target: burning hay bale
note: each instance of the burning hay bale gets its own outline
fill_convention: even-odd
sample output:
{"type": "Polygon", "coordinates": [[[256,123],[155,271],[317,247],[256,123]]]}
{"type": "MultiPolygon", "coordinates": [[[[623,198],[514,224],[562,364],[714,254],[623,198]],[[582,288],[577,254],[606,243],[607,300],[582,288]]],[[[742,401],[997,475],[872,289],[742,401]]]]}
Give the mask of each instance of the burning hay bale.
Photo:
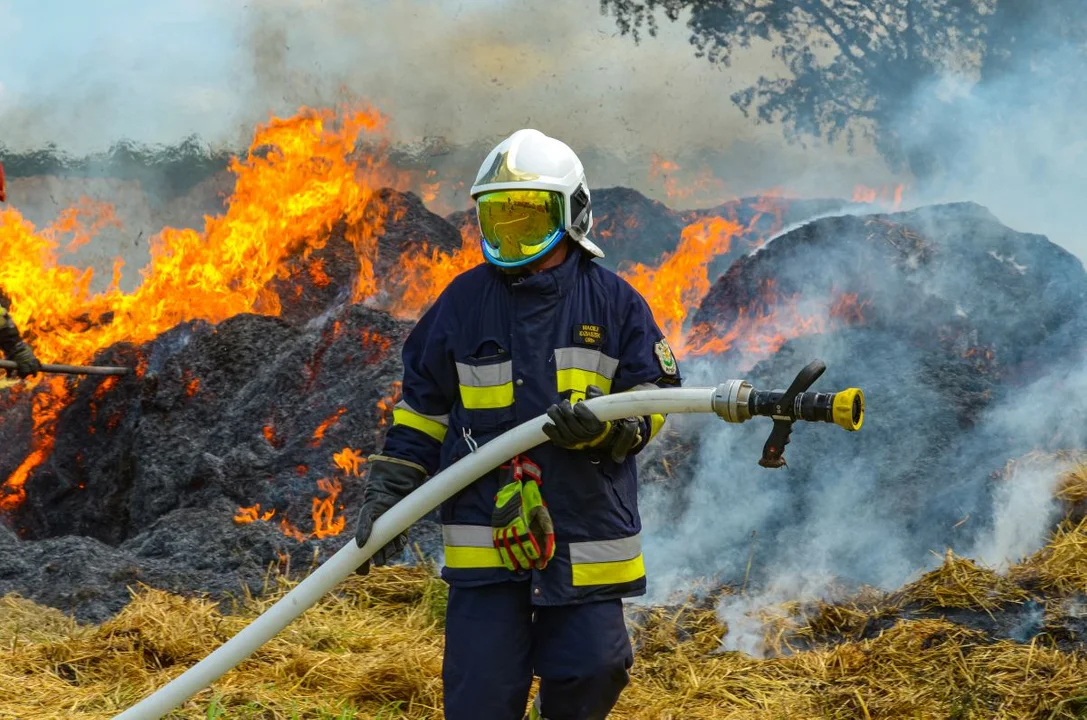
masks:
{"type": "MultiPolygon", "coordinates": [[[[199,324],[180,328],[141,348],[118,348],[111,359],[142,357],[147,371],[115,381],[109,378],[84,380],[58,419],[54,451],[26,483],[27,498],[10,516],[24,540],[0,542],[0,592],[15,591],[88,619],[105,618],[128,602],[126,585],[143,581],[158,587],[226,594],[256,587],[268,563],[304,569],[340,545],[348,507],[357,503],[365,456],[376,450],[389,419],[401,370],[397,349],[408,326],[365,306],[346,304],[326,317],[324,324],[304,329],[273,317],[238,315],[214,328],[199,324]]],[[[5,423],[0,432],[18,432],[16,425],[5,423]]]]}
{"type": "Polygon", "coordinates": [[[793,224],[828,213],[841,210],[845,205],[843,201],[795,199],[772,195],[744,198],[701,210],[677,211],[632,189],[620,187],[599,189],[593,193],[594,233],[597,242],[609,257],[604,261],[614,267],[621,267],[624,263],[639,264],[654,264],[663,252],[670,252],[679,246],[684,229],[693,224],[719,218],[734,222],[743,229],[729,245],[708,259],[711,278],[715,277],[725,270],[733,260],[757,247],[775,233],[793,224]]]}
{"type": "MultiPolygon", "coordinates": [[[[56,378],[0,392],[0,507],[15,532],[0,531],[0,594],[13,592],[88,621],[106,620],[128,605],[130,588],[140,585],[223,601],[261,591],[268,568],[294,579],[343,543],[358,504],[366,456],[377,448],[399,395],[399,347],[410,325],[456,272],[480,261],[466,214],[454,225],[429,212],[417,196],[379,189],[359,178],[372,168],[348,161],[357,131],[373,122],[365,113],[347,119],[343,133],[315,113],[265,127],[249,156],[232,164],[236,193],[203,231],[166,231],[142,286],[133,291],[81,296],[59,310],[41,305],[25,286],[19,299],[46,318],[31,330],[46,352],[136,367],[130,377],[69,382],[56,378]]],[[[809,556],[779,563],[781,548],[815,549],[853,589],[893,575],[867,559],[874,548],[892,544],[898,564],[923,568],[931,548],[973,546],[993,503],[987,471],[1029,439],[1015,427],[984,425],[984,411],[1082,348],[1087,286],[1082,266],[1041,238],[1012,232],[978,207],[961,204],[883,216],[819,218],[750,252],[794,213],[822,212],[828,208],[756,199],[701,212],[677,213],[624,189],[597,191],[598,236],[625,277],[643,291],[681,360],[716,381],[743,376],[762,387],[778,387],[814,356],[828,359],[827,386],[866,388],[876,421],[846,449],[839,435],[809,432],[790,451],[790,468],[755,490],[772,513],[749,513],[738,490],[766,435],[754,422],[707,440],[708,424],[676,418],[643,458],[647,513],[683,529],[690,506],[714,516],[688,525],[711,530],[700,543],[678,542],[678,553],[658,552],[675,570],[696,551],[700,570],[729,583],[739,572],[758,591],[770,567],[803,567],[809,556]],[[739,553],[754,526],[771,555],[739,553]],[[826,551],[804,534],[811,526],[835,538],[826,551]],[[714,284],[714,264],[736,259],[728,273],[714,284]],[[729,495],[696,484],[726,479],[729,495]]],[[[858,676],[857,658],[879,651],[906,620],[947,623],[954,643],[1038,636],[1074,609],[1050,607],[1038,624],[1032,620],[1039,591],[1067,600],[1080,586],[1079,526],[1070,526],[1022,575],[998,576],[955,556],[897,596],[785,604],[769,619],[779,653],[811,646],[811,654],[768,665],[713,650],[722,633],[742,630],[708,604],[647,613],[637,623],[648,693],[623,712],[694,717],[724,703],[753,712],[781,706],[792,717],[880,705],[865,695],[880,681],[858,676]],[[807,689],[843,685],[854,689],[827,704],[807,689]],[[679,673],[696,658],[704,679],[679,673]],[[851,675],[833,676],[826,662],[840,663],[851,675]]],[[[336,688],[370,710],[403,699],[411,711],[433,711],[432,668],[406,679],[367,655],[380,698],[336,688]]],[[[324,677],[324,643],[270,672],[296,689],[324,677]]],[[[112,648],[158,665],[178,666],[201,651],[191,638],[172,637],[147,650],[112,648]]],[[[24,224],[4,224],[1,230],[37,251],[50,245],[24,224]]],[[[930,687],[932,707],[902,697],[887,708],[948,708],[943,689],[930,687]]],[[[439,544],[433,523],[414,530],[425,556],[439,544]]],[[[164,613],[188,604],[158,595],[164,613]]],[[[407,590],[401,602],[414,608],[424,601],[407,590]]],[[[213,611],[198,608],[193,623],[204,622],[213,611]]],[[[117,686],[110,698],[140,694],[117,686]]],[[[68,303],[67,285],[50,293],[68,303]]]]}
{"type": "Polygon", "coordinates": [[[958,358],[958,365],[976,374],[985,374],[1033,361],[1046,342],[1066,327],[1081,327],[1087,284],[1083,266],[1075,257],[1042,237],[1011,231],[980,206],[956,203],[889,215],[832,217],[814,221],[771,241],[765,248],[734,263],[706,296],[694,318],[693,340],[710,353],[744,352],[750,328],[773,314],[786,330],[781,337],[833,328],[803,326],[814,322],[876,329],[893,327],[917,346],[939,351],[944,365],[958,358]],[[813,318],[814,305],[825,304],[821,318],[813,318]]]}
{"type": "Polygon", "coordinates": [[[413,278],[399,266],[402,257],[425,248],[438,253],[451,254],[461,247],[461,234],[439,216],[427,210],[420,198],[412,193],[401,193],[387,188],[378,191],[356,225],[340,222],[334,226],[326,239],[289,258],[268,286],[279,300],[279,317],[292,323],[304,323],[355,297],[358,288],[373,282],[372,278],[360,278],[359,253],[363,251],[365,233],[373,231],[377,256],[372,258],[370,274],[389,280],[385,291],[397,299],[413,278]]]}
{"type": "MultiPolygon", "coordinates": [[[[739,259],[711,288],[695,316],[680,361],[703,382],[741,376],[758,387],[783,388],[813,357],[825,360],[828,370],[815,387],[864,387],[870,417],[863,431],[852,437],[807,427],[794,430],[787,469],[766,474],[755,467],[768,430],[753,422],[735,428],[709,422],[685,427],[697,448],[665,492],[646,492],[646,533],[668,558],[659,562],[647,555],[650,575],[668,587],[706,574],[738,588],[750,574],[749,594],[769,593],[769,605],[800,596],[809,579],[822,590],[826,576],[853,591],[868,585],[892,592],[920,570],[934,570],[933,551],[980,558],[993,568],[1033,553],[1044,541],[1058,506],[1049,496],[1058,472],[1032,472],[1005,482],[993,476],[1010,457],[1082,446],[1087,439],[1072,407],[1087,399],[1080,363],[1087,339],[1087,274],[1079,260],[1043,238],[1014,232],[975,205],[948,205],[880,216],[823,218],[775,238],[755,253],[739,259]],[[753,532],[759,537],[750,568],[748,550],[753,532]],[[1053,404],[1054,393],[1064,392],[1069,402],[1053,404]]],[[[963,612],[964,621],[1008,637],[1031,632],[1039,609],[1021,597],[991,619],[981,608],[963,612]]]]}

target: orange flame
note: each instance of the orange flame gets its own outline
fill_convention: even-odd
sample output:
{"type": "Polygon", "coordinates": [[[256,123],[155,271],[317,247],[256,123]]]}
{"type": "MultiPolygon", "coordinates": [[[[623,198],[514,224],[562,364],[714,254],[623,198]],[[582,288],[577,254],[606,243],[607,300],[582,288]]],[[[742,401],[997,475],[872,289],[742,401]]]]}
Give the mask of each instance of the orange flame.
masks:
{"type": "Polygon", "coordinates": [[[864,311],[866,307],[870,305],[870,300],[859,300],[859,295],[856,293],[843,293],[832,304],[829,311],[830,317],[839,319],[848,324],[862,324],[865,320],[864,311]]]}
{"type": "Polygon", "coordinates": [[[96,201],[83,197],[73,207],[62,210],[57,218],[47,230],[59,245],[59,235],[71,233],[73,237],[64,248],[65,252],[71,253],[87,243],[104,229],[110,226],[121,230],[122,224],[116,215],[114,207],[107,203],[96,201]]]}
{"type": "Polygon", "coordinates": [[[759,299],[739,309],[735,321],[723,334],[719,334],[719,329],[709,325],[701,324],[693,328],[687,340],[689,352],[695,355],[709,353],[722,353],[733,350],[752,356],[764,356],[774,353],[791,338],[824,331],[826,327],[825,318],[803,314],[799,307],[799,295],[781,297],[773,280],[767,280],[761,284],[759,299]]]}
{"type": "Polygon", "coordinates": [[[852,200],[858,203],[889,205],[892,210],[897,210],[901,208],[905,186],[900,184],[892,188],[887,187],[873,188],[862,185],[855,185],[852,200]]]}
{"type": "MultiPolygon", "coordinates": [[[[342,491],[342,483],[336,478],[322,478],[317,480],[317,490],[325,497],[313,497],[311,501],[311,515],[313,522],[313,531],[307,534],[294,525],[285,517],[280,518],[278,528],[283,534],[300,542],[312,538],[321,539],[338,535],[343,531],[346,525],[346,519],[343,514],[344,505],[337,502],[342,491]]],[[[345,448],[333,456],[334,465],[346,475],[359,477],[361,465],[366,462],[359,452],[349,448],[345,448]]],[[[234,517],[234,521],[239,524],[248,524],[258,520],[266,522],[274,517],[275,509],[260,513],[260,504],[249,507],[239,507],[234,517]]],[[[305,474],[305,466],[299,466],[300,474],[305,474]]]]}
{"type": "Polygon", "coordinates": [[[394,381],[391,388],[390,394],[380,399],[377,403],[377,407],[380,413],[379,420],[379,427],[385,427],[392,419],[394,407],[401,399],[402,381],[394,381]]]}
{"type": "Polygon", "coordinates": [[[368,364],[376,362],[385,356],[392,346],[392,341],[388,338],[370,329],[366,329],[360,332],[361,338],[361,345],[366,352],[363,361],[368,364]]]}
{"type": "Polygon", "coordinates": [[[713,171],[707,167],[700,170],[687,180],[681,180],[682,169],[678,164],[654,153],[650,157],[650,165],[648,175],[651,184],[660,184],[670,204],[697,204],[704,207],[719,203],[730,197],[723,181],[715,175],[713,171]]]}
{"type": "Polygon", "coordinates": [[[324,258],[313,258],[308,266],[308,272],[312,281],[316,287],[321,288],[327,287],[331,283],[331,279],[324,270],[324,258]]]}
{"type": "Polygon", "coordinates": [[[235,522],[239,524],[248,524],[258,520],[267,522],[275,515],[275,509],[270,510],[263,513],[260,512],[260,504],[249,507],[239,508],[237,513],[234,517],[235,522]]]}
{"type": "Polygon", "coordinates": [[[732,241],[743,229],[738,223],[718,217],[691,223],[683,229],[680,242],[675,251],[663,255],[660,265],[653,267],[639,263],[620,273],[646,300],[674,352],[679,356],[685,355],[684,323],[691,308],[695,307],[709,289],[708,265],[714,256],[728,252],[732,241]]]}
{"type": "Polygon", "coordinates": [[[346,407],[341,407],[335,413],[324,420],[314,431],[310,445],[311,447],[315,447],[320,444],[329,428],[339,421],[346,412],[346,407]]]}
{"type": "Polygon", "coordinates": [[[366,458],[361,455],[358,451],[348,447],[337,453],[333,457],[334,464],[343,472],[348,475],[355,477],[359,477],[361,473],[361,466],[366,463],[366,458]]]}
{"type": "MultiPolygon", "coordinates": [[[[44,361],[89,362],[97,350],[121,341],[140,343],[148,341],[181,322],[200,318],[213,324],[243,312],[278,312],[278,300],[264,289],[284,259],[297,250],[322,247],[333,225],[344,220],[351,229],[364,268],[357,292],[367,295],[373,291],[371,261],[375,224],[361,224],[362,215],[373,197],[371,181],[380,174],[381,166],[371,158],[357,164],[348,159],[359,133],[379,130],[384,120],[373,112],[347,112],[336,126],[333,112],[305,109],[292,119],[274,119],[257,131],[248,156],[230,163],[237,181],[225,215],[207,219],[204,231],[166,229],[152,240],[151,260],[141,284],[130,294],[115,288],[94,295],[88,290],[92,273],[57,263],[56,225],[39,234],[16,210],[0,211],[0,248],[6,261],[0,267],[0,285],[11,299],[11,312],[16,323],[34,338],[36,352],[44,361]]],[[[75,220],[65,217],[61,226],[67,228],[75,220]]]]}
{"type": "Polygon", "coordinates": [[[342,514],[338,515],[336,513],[343,510],[342,504],[337,507],[335,503],[342,489],[341,483],[334,479],[329,480],[323,478],[318,480],[318,489],[327,494],[325,498],[320,499],[316,497],[312,499],[312,516],[314,523],[313,536],[319,539],[337,535],[344,529],[346,521],[342,514]]]}
{"type": "Polygon", "coordinates": [[[51,454],[55,441],[55,430],[58,416],[70,398],[70,390],[67,386],[63,377],[50,377],[45,382],[46,388],[39,387],[32,398],[32,412],[33,432],[30,451],[26,457],[0,488],[0,511],[9,512],[18,507],[26,498],[25,484],[31,472],[43,462],[51,454]]]}
{"type": "Polygon", "coordinates": [[[424,245],[418,249],[407,253],[399,259],[399,274],[393,281],[398,289],[396,305],[389,310],[398,318],[416,318],[429,306],[456,276],[482,262],[478,224],[466,219],[459,228],[462,242],[460,247],[450,254],[424,245]]]}
{"type": "Polygon", "coordinates": [[[687,339],[687,351],[692,355],[738,352],[745,358],[738,369],[746,369],[759,359],[769,356],[781,348],[788,340],[807,335],[819,334],[844,324],[861,324],[865,321],[864,310],[871,302],[867,300],[858,300],[858,295],[831,292],[831,297],[823,301],[803,302],[799,294],[782,296],[778,291],[773,279],[762,282],[759,299],[739,309],[736,318],[726,332],[710,324],[700,324],[693,327],[687,339]]]}
{"type": "MultiPolygon", "coordinates": [[[[359,271],[353,298],[364,299],[376,290],[372,267],[376,237],[383,225],[385,211],[374,202],[374,190],[389,173],[375,157],[353,158],[358,135],[382,130],[384,118],[369,110],[346,111],[338,117],[332,110],[304,109],[290,119],[274,119],[257,130],[248,155],[230,162],[237,183],[223,215],[206,219],[204,231],[165,229],[151,240],[151,260],[138,287],[128,294],[118,288],[122,261],[115,261],[113,282],[103,293],[91,293],[92,272],[59,263],[60,235],[74,234],[70,249],[116,219],[101,206],[83,202],[40,232],[15,209],[0,209],[0,286],[11,301],[10,313],[43,362],[90,364],[96,351],[122,341],[140,345],[182,322],[199,319],[213,324],[243,312],[279,314],[279,298],[266,287],[286,258],[297,252],[322,248],[332,227],[342,221],[358,255],[359,271]]],[[[20,502],[27,475],[46,458],[54,443],[47,435],[54,423],[36,420],[32,452],[4,484],[2,509],[9,510],[20,502]]],[[[61,384],[47,384],[48,397],[43,402],[55,416],[69,399],[61,384]]],[[[318,280],[323,267],[309,267],[318,280]]]]}
{"type": "MultiPolygon", "coordinates": [[[[115,387],[118,381],[118,376],[108,376],[101,382],[92,395],[89,404],[90,421],[94,422],[97,418],[98,404],[104,397],[107,393],[115,387]]],[[[92,425],[88,426],[89,434],[95,434],[96,428],[92,425]]]]}

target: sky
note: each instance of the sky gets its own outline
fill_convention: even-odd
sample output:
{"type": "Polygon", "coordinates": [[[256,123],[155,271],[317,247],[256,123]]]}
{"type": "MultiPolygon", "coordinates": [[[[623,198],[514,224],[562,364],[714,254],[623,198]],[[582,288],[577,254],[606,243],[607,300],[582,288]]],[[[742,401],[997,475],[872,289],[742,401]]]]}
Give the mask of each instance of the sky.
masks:
{"type": "Polygon", "coordinates": [[[855,155],[814,142],[805,147],[785,145],[778,127],[754,124],[733,106],[728,95],[760,74],[780,72],[767,47],[755,47],[727,69],[694,57],[684,23],[663,23],[659,37],[637,44],[618,34],[613,20],[600,14],[597,1],[427,0],[191,0],[181,1],[104,0],[88,3],[60,0],[0,0],[0,142],[15,148],[37,147],[50,141],[75,152],[101,149],[121,138],[168,143],[194,133],[213,145],[242,146],[269,113],[288,114],[302,104],[329,105],[345,99],[365,100],[390,116],[390,134],[405,141],[438,134],[454,142],[497,140],[520,127],[533,126],[578,148],[593,147],[640,159],[654,152],[670,158],[708,146],[724,154],[727,167],[717,169],[739,191],[782,185],[825,189],[828,174],[840,179],[843,193],[855,183],[878,185],[893,181],[882,161],[866,146],[855,155]]]}

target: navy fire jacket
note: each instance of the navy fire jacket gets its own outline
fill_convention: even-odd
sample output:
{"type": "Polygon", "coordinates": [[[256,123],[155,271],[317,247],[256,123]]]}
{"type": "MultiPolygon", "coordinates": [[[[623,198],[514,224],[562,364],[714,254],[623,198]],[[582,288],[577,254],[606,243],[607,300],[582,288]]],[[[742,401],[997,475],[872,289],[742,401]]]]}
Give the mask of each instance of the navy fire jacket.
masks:
{"type": "MultiPolygon", "coordinates": [[[[509,275],[485,262],[454,279],[411,332],[403,348],[404,377],[401,395],[382,455],[419,465],[431,476],[512,427],[541,414],[563,398],[582,399],[587,385],[597,385],[606,393],[681,384],[677,364],[645,301],[626,281],[592,261],[587,254],[575,249],[560,266],[532,275],[509,275]]],[[[468,587],[513,579],[531,581],[533,601],[539,605],[563,605],[644,594],[645,586],[634,457],[615,463],[606,452],[559,449],[548,442],[526,453],[542,470],[542,495],[553,517],[556,539],[555,558],[543,571],[508,572],[492,544],[491,517],[501,477],[496,469],[444,503],[440,510],[445,548],[443,578],[450,583],[468,587]]],[[[651,438],[664,423],[663,415],[646,417],[651,438]]]]}

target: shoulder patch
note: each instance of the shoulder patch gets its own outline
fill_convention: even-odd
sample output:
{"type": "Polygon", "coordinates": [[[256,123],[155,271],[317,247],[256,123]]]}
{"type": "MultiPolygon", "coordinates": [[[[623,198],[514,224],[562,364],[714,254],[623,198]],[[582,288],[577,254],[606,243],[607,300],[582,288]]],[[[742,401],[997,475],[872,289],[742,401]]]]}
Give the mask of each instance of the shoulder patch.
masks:
{"type": "Polygon", "coordinates": [[[676,360],[666,340],[663,338],[654,345],[654,352],[663,373],[668,376],[675,376],[678,371],[676,360]]]}
{"type": "Polygon", "coordinates": [[[571,343],[577,345],[596,347],[604,344],[606,337],[606,329],[603,325],[587,324],[574,324],[571,336],[571,343]]]}

